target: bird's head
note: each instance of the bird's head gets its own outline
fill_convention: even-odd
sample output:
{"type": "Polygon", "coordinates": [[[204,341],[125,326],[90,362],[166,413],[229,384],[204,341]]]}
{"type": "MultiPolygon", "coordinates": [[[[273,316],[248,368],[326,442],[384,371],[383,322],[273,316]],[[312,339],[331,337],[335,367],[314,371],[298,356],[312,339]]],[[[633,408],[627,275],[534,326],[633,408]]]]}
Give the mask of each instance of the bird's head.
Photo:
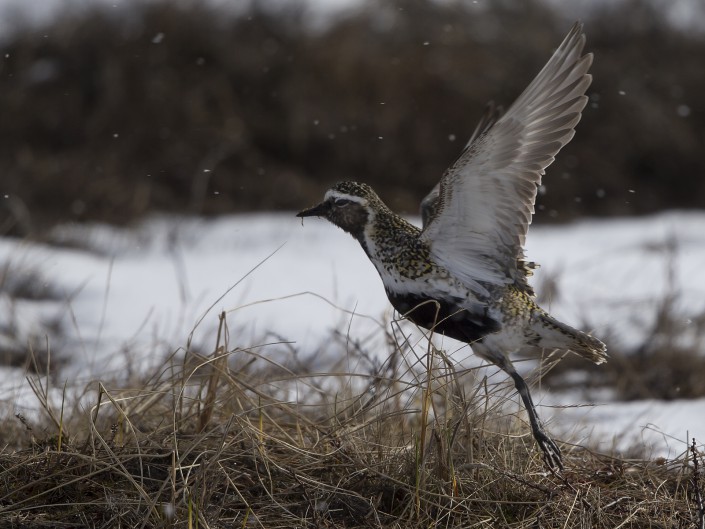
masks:
{"type": "Polygon", "coordinates": [[[338,183],[327,191],[322,202],[315,206],[304,210],[298,213],[297,217],[305,217],[316,216],[324,218],[356,237],[360,238],[366,226],[373,218],[377,209],[384,206],[371,187],[367,184],[347,181],[338,183]]]}

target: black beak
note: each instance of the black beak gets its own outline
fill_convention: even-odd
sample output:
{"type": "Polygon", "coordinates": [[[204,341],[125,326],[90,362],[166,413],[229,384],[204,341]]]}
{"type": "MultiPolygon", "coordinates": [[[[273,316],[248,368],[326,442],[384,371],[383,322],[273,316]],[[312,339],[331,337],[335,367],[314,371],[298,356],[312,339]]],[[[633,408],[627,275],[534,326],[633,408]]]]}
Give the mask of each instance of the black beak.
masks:
{"type": "Polygon", "coordinates": [[[299,217],[309,217],[311,216],[326,217],[330,209],[330,205],[326,202],[322,202],[322,203],[310,208],[304,210],[300,212],[295,216],[299,217]]]}

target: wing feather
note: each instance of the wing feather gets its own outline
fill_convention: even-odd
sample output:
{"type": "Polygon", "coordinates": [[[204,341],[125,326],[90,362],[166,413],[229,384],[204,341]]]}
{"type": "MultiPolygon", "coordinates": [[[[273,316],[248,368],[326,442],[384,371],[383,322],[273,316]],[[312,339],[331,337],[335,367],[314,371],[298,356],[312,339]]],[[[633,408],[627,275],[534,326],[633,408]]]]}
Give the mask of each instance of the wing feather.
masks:
{"type": "Polygon", "coordinates": [[[534,210],[536,194],[546,167],[552,163],[557,153],[573,136],[587,101],[585,93],[592,79],[588,73],[592,60],[592,54],[582,55],[585,39],[581,25],[577,22],[541,71],[503,116],[488,119],[486,114],[459,158],[445,173],[439,184],[424,200],[421,207],[424,213],[424,228],[421,237],[429,244],[434,258],[481,295],[488,295],[488,285],[504,285],[512,283],[527,291],[532,292],[526,280],[534,263],[525,263],[523,247],[534,210]]]}

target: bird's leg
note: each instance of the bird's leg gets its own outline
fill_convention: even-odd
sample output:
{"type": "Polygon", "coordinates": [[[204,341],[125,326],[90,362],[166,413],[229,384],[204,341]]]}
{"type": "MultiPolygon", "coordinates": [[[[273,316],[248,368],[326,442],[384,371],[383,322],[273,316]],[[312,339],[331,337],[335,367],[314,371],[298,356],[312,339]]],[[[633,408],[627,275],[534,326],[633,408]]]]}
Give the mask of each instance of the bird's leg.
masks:
{"type": "Polygon", "coordinates": [[[517,390],[525,406],[529,419],[533,435],[544,455],[544,461],[552,470],[557,468],[563,470],[562,458],[560,450],[555,442],[546,434],[540,421],[527,384],[508,359],[504,358],[496,364],[511,376],[514,381],[517,390]]]}

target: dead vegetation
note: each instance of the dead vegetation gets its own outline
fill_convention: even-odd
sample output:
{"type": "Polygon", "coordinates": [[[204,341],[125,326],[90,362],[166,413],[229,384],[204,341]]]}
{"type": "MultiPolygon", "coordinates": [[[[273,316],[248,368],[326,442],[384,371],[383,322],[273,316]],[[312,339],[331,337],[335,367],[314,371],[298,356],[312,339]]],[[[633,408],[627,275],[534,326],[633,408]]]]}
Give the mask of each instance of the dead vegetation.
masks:
{"type": "MultiPolygon", "coordinates": [[[[655,248],[664,265],[663,280],[666,287],[660,296],[641,301],[623,300],[625,306],[631,305],[636,315],[643,312],[654,316],[640,319],[639,343],[627,346],[621,344],[618,336],[603,336],[608,346],[609,360],[606,364],[598,366],[588,364],[573,355],[564,355],[544,373],[543,381],[554,390],[570,389],[575,386],[575,381],[565,374],[581,372],[581,387],[590,390],[606,388],[613,392],[613,399],[628,401],[646,399],[672,400],[701,398],[705,396],[705,379],[701,375],[705,370],[705,311],[686,306],[682,300],[683,292],[679,290],[677,276],[678,253],[683,251],[675,238],[667,238],[655,248]],[[647,308],[639,307],[640,303],[645,304],[647,308]]],[[[558,298],[561,294],[556,278],[548,278],[538,289],[547,298],[558,298]]],[[[593,328],[590,322],[583,322],[582,327],[588,329],[593,328]]]]}
{"type": "MultiPolygon", "coordinates": [[[[371,184],[394,210],[412,213],[460,151],[489,100],[507,106],[533,78],[572,24],[542,1],[516,0],[484,3],[479,10],[472,2],[406,1],[403,6],[368,1],[365,8],[312,32],[309,13],[293,7],[275,11],[254,0],[251,11],[217,9],[210,3],[161,1],[137,2],[124,10],[88,2],[86,9],[67,9],[41,27],[28,27],[19,22],[0,39],[0,168],[4,183],[0,205],[0,234],[37,234],[57,222],[95,220],[126,223],[156,210],[208,215],[250,210],[299,209],[319,198],[322,190],[342,179],[362,180],[371,184]]],[[[645,214],[667,208],[701,207],[705,189],[702,137],[705,113],[702,60],[705,48],[702,34],[678,31],[651,2],[624,1],[593,8],[586,23],[587,51],[595,53],[589,103],[574,139],[549,168],[535,220],[562,221],[582,216],[645,214]]]]}
{"type": "MultiPolygon", "coordinates": [[[[4,305],[3,316],[0,320],[0,366],[25,367],[34,372],[45,373],[47,366],[47,357],[39,352],[46,351],[48,336],[50,336],[57,352],[63,341],[64,330],[61,318],[57,315],[59,311],[46,311],[35,326],[28,326],[24,309],[29,306],[35,307],[39,304],[61,306],[64,296],[37,268],[9,260],[0,264],[0,302],[4,305]],[[33,350],[37,354],[30,354],[33,350]]],[[[55,355],[55,368],[62,364],[59,360],[60,355],[55,355]]]]}
{"type": "Polygon", "coordinates": [[[243,348],[232,345],[223,317],[213,354],[176,353],[151,375],[131,382],[92,382],[76,404],[50,397],[56,394],[40,377],[31,378],[42,411],[35,417],[6,418],[1,434],[4,447],[0,453],[0,524],[4,527],[391,527],[633,527],[694,528],[702,517],[701,446],[677,460],[636,460],[591,452],[588,448],[563,444],[566,470],[563,474],[548,473],[521,418],[505,412],[506,390],[475,379],[474,372],[456,373],[439,351],[419,346],[395,346],[386,363],[366,374],[333,374],[299,373],[271,361],[262,347],[243,348]]]}

